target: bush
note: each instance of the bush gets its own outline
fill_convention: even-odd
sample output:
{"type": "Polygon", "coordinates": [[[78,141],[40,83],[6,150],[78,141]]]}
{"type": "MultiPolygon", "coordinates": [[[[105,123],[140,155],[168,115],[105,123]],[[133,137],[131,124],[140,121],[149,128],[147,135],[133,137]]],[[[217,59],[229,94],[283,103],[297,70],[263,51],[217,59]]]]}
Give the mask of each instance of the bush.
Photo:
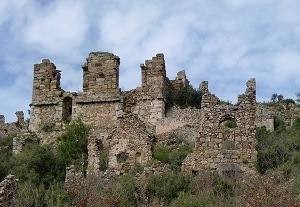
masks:
{"type": "Polygon", "coordinates": [[[158,160],[164,163],[170,163],[169,156],[169,155],[171,152],[171,148],[169,146],[162,144],[156,144],[153,148],[153,157],[158,160]]]}
{"type": "Polygon", "coordinates": [[[5,178],[8,173],[9,170],[11,166],[10,165],[9,160],[12,156],[13,152],[12,145],[13,147],[13,136],[7,136],[9,137],[1,138],[0,141],[0,181],[1,181],[5,178]]]}
{"type": "Polygon", "coordinates": [[[285,125],[282,120],[276,118],[275,122],[276,124],[276,128],[274,132],[267,131],[265,127],[257,128],[256,133],[256,137],[258,141],[257,149],[258,153],[257,158],[257,168],[260,173],[265,173],[269,169],[275,169],[282,165],[286,166],[281,168],[287,174],[287,166],[290,166],[291,171],[297,170],[299,161],[300,159],[299,155],[300,151],[300,118],[297,118],[291,128],[285,130],[285,125]]]}
{"type": "Polygon", "coordinates": [[[181,192],[186,192],[190,189],[191,179],[190,175],[189,175],[181,173],[174,174],[176,173],[171,173],[164,176],[154,175],[153,175],[148,178],[146,182],[146,193],[149,199],[150,198],[157,197],[167,203],[170,203],[172,199],[176,198],[179,194],[181,192]]]}
{"type": "Polygon", "coordinates": [[[108,156],[109,150],[107,148],[103,148],[100,152],[99,159],[99,167],[101,171],[103,171],[107,170],[108,166],[108,156]]]}
{"type": "Polygon", "coordinates": [[[286,129],[286,125],[283,119],[279,116],[276,115],[272,118],[274,118],[274,128],[275,132],[279,133],[285,131],[286,129]]]}
{"type": "Polygon", "coordinates": [[[171,164],[172,170],[176,171],[180,171],[181,166],[183,161],[186,157],[188,154],[192,152],[194,147],[194,143],[188,143],[176,145],[171,145],[161,144],[162,143],[155,145],[153,148],[153,157],[157,160],[162,161],[160,162],[171,164]]]}
{"type": "Polygon", "coordinates": [[[90,127],[84,124],[79,116],[78,118],[73,121],[66,127],[66,131],[65,132],[59,140],[59,143],[57,149],[59,157],[60,158],[62,162],[64,162],[66,166],[73,164],[77,167],[83,167],[82,171],[86,171],[85,170],[87,166],[87,160],[88,152],[87,147],[88,137],[90,133],[90,127]]]}
{"type": "Polygon", "coordinates": [[[10,170],[12,174],[16,175],[17,178],[22,182],[28,181],[33,183],[37,185],[41,183],[47,188],[51,183],[59,181],[64,181],[65,173],[65,165],[58,159],[57,155],[52,147],[48,145],[44,145],[40,146],[30,146],[26,147],[18,154],[12,157],[11,161],[12,169],[10,170]]]}
{"type": "Polygon", "coordinates": [[[201,108],[201,105],[202,95],[200,91],[195,89],[190,85],[188,85],[188,86],[181,89],[175,94],[174,94],[171,102],[173,102],[181,108],[186,108],[190,106],[192,107],[201,108]]]}
{"type": "Polygon", "coordinates": [[[71,201],[70,199],[64,190],[63,183],[53,183],[46,189],[42,183],[38,185],[35,184],[29,181],[26,181],[21,183],[20,182],[17,197],[17,206],[33,206],[37,207],[52,206],[73,206],[71,205],[71,201]]]}

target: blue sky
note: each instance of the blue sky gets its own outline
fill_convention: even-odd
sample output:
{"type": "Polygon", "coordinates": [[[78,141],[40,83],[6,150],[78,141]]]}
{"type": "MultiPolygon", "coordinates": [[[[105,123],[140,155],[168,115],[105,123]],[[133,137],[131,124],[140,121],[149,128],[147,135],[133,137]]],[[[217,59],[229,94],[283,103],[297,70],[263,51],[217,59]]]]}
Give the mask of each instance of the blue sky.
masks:
{"type": "Polygon", "coordinates": [[[160,0],[91,0],[87,1],[79,0],[3,0],[0,4],[0,113],[6,116],[6,122],[16,121],[14,112],[21,109],[27,114],[31,100],[31,96],[33,65],[45,58],[50,59],[62,73],[61,83],[64,90],[71,91],[81,91],[82,85],[82,72],[81,65],[91,51],[105,51],[113,53],[121,58],[120,73],[120,87],[124,90],[129,90],[141,85],[140,69],[138,65],[158,53],[165,53],[168,78],[174,79],[179,70],[185,69],[191,83],[196,89],[202,80],[209,80],[209,89],[221,99],[236,102],[237,94],[243,93],[245,89],[245,82],[254,76],[257,81],[257,101],[268,101],[273,93],[283,94],[287,98],[295,98],[295,93],[300,91],[300,0],[190,0],[186,1],[160,0]]]}

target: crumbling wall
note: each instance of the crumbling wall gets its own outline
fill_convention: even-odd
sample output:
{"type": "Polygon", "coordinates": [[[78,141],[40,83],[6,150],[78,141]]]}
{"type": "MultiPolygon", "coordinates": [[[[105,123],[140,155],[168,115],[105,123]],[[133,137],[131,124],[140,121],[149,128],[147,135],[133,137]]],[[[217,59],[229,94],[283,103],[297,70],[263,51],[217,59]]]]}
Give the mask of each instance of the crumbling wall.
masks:
{"type": "Polygon", "coordinates": [[[0,183],[0,207],[16,207],[17,205],[16,196],[17,198],[18,183],[16,179],[15,179],[13,175],[9,175],[5,177],[5,179],[1,182],[0,183]]]}
{"type": "Polygon", "coordinates": [[[94,96],[105,94],[119,94],[119,70],[120,58],[111,53],[103,52],[91,52],[85,62],[82,66],[83,72],[83,92],[89,95],[96,95],[94,96]]]}
{"type": "Polygon", "coordinates": [[[165,118],[156,123],[156,133],[157,135],[171,131],[179,127],[181,127],[189,124],[193,124],[200,125],[201,117],[201,110],[194,107],[190,107],[183,109],[180,108],[176,106],[171,107],[173,108],[168,109],[165,118]]]}
{"type": "Polygon", "coordinates": [[[273,131],[274,129],[274,118],[275,112],[269,107],[265,106],[261,104],[257,104],[256,106],[256,110],[255,125],[256,127],[260,127],[265,126],[267,130],[273,131]]]}
{"type": "MultiPolygon", "coordinates": [[[[99,163],[100,163],[99,159],[100,151],[105,148],[109,148],[108,161],[108,170],[116,174],[124,173],[125,170],[130,168],[137,164],[145,165],[152,157],[151,149],[152,141],[150,135],[151,133],[144,122],[139,119],[136,115],[131,114],[125,116],[119,121],[117,126],[110,131],[106,130],[106,134],[104,130],[99,133],[92,133],[89,139],[89,143],[88,147],[89,151],[88,174],[98,175],[100,168],[99,163]]],[[[100,132],[97,129],[96,132],[100,132]]]]}
{"type": "Polygon", "coordinates": [[[124,108],[127,113],[133,113],[138,115],[140,119],[150,124],[154,124],[165,117],[165,106],[169,96],[170,90],[170,82],[166,75],[164,55],[162,54],[158,54],[150,60],[146,60],[145,64],[141,64],[142,78],[142,87],[138,87],[137,89],[131,91],[124,94],[124,108]]]}
{"type": "Polygon", "coordinates": [[[24,114],[22,111],[18,111],[15,113],[17,117],[17,121],[15,122],[9,123],[5,123],[5,117],[4,115],[0,115],[0,139],[9,136],[16,136],[23,133],[23,132],[27,130],[28,126],[28,125],[24,120],[24,114]]]}
{"type": "MultiPolygon", "coordinates": [[[[223,166],[227,164],[233,167],[232,163],[238,164],[238,167],[243,171],[250,171],[256,159],[256,155],[257,153],[255,149],[256,142],[255,137],[255,124],[254,126],[256,109],[255,86],[255,79],[250,79],[247,83],[246,93],[238,96],[238,102],[236,106],[220,105],[218,103],[218,98],[209,92],[207,87],[208,83],[206,82],[200,85],[200,88],[204,94],[202,98],[201,111],[200,138],[196,143],[194,152],[187,157],[184,162],[182,168],[186,171],[198,171],[204,168],[209,168],[218,170],[227,169],[227,168],[223,166]],[[227,127],[225,122],[230,122],[232,127],[227,127]]],[[[236,167],[232,170],[236,171],[236,167]]]]}
{"type": "Polygon", "coordinates": [[[64,91],[61,89],[60,84],[61,71],[57,70],[55,65],[47,59],[43,59],[41,64],[34,64],[33,92],[32,90],[32,103],[29,105],[31,106],[30,117],[29,130],[35,132],[48,131],[54,129],[59,130],[62,126],[62,103],[64,96],[64,91]]]}

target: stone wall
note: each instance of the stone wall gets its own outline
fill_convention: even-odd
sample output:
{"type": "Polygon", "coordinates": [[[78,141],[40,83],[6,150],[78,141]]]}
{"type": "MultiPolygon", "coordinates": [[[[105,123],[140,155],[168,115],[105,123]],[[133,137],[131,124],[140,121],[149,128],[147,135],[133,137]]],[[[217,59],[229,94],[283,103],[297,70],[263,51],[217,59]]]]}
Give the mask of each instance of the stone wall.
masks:
{"type": "Polygon", "coordinates": [[[111,53],[103,52],[91,52],[85,62],[82,66],[83,70],[83,92],[89,95],[96,95],[106,93],[111,94],[115,93],[119,94],[119,70],[120,58],[111,53]]]}
{"type": "Polygon", "coordinates": [[[195,124],[200,125],[201,117],[201,110],[193,107],[189,107],[184,109],[181,109],[177,106],[175,106],[169,109],[168,108],[165,118],[160,120],[156,124],[156,133],[157,135],[171,131],[179,127],[181,127],[188,124],[195,124]]]}
{"type": "Polygon", "coordinates": [[[114,169],[122,173],[125,169],[129,169],[135,165],[135,164],[146,165],[148,161],[152,158],[152,154],[151,150],[152,146],[152,140],[145,124],[134,115],[129,115],[124,117],[120,123],[120,126],[114,130],[110,137],[107,138],[111,140],[110,144],[109,157],[109,168],[114,169]]]}
{"type": "Polygon", "coordinates": [[[28,125],[24,120],[24,114],[22,111],[18,111],[15,113],[17,117],[17,121],[15,122],[9,123],[5,123],[5,117],[4,115],[0,115],[0,139],[9,136],[16,136],[23,133],[23,132],[27,130],[28,126],[28,125]]]}
{"type": "Polygon", "coordinates": [[[16,179],[15,179],[13,175],[9,175],[5,177],[5,179],[1,182],[0,183],[0,207],[16,207],[17,205],[16,196],[17,198],[18,183],[16,179]]]}
{"type": "MultiPolygon", "coordinates": [[[[204,94],[202,98],[201,111],[200,134],[200,138],[196,143],[194,152],[186,158],[183,164],[182,169],[186,171],[198,171],[204,168],[209,168],[218,170],[227,169],[224,165],[233,166],[232,163],[238,164],[238,167],[243,171],[250,171],[256,159],[256,155],[257,153],[255,149],[256,142],[255,137],[255,113],[256,109],[255,90],[255,79],[250,79],[247,83],[246,92],[238,97],[238,102],[236,106],[222,105],[218,105],[218,98],[209,92],[207,86],[206,82],[201,85],[201,89],[204,94]],[[227,127],[229,123],[232,127],[227,127]]],[[[232,171],[237,171],[236,166],[232,171]]]]}
{"type": "Polygon", "coordinates": [[[34,64],[34,71],[32,97],[32,104],[47,104],[51,103],[56,102],[56,98],[61,95],[63,91],[60,87],[60,79],[61,75],[59,70],[56,70],[56,66],[47,59],[43,59],[41,64],[34,64]]]}
{"type": "Polygon", "coordinates": [[[275,113],[274,110],[269,107],[265,106],[261,104],[257,104],[256,107],[256,111],[255,124],[258,128],[259,127],[265,126],[267,130],[273,131],[274,129],[274,117],[275,113]]]}

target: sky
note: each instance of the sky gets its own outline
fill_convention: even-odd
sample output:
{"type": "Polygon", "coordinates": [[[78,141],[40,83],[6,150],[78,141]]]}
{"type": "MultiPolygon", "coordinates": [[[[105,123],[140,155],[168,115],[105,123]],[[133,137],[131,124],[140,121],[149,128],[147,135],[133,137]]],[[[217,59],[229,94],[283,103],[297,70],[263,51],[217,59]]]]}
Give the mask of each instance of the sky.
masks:
{"type": "Polygon", "coordinates": [[[111,52],[120,57],[121,61],[120,70],[120,89],[125,90],[131,90],[141,85],[141,79],[140,64],[159,53],[164,53],[166,64],[167,75],[170,79],[174,79],[178,71],[185,70],[187,76],[194,88],[198,88],[199,84],[204,80],[209,81],[209,90],[223,100],[235,103],[237,99],[237,94],[244,93],[246,81],[251,78],[256,78],[257,86],[257,102],[269,101],[273,93],[283,94],[284,98],[296,98],[295,94],[300,91],[300,0],[294,0],[170,0],[15,0],[1,0],[0,5],[0,114],[5,115],[7,123],[16,121],[15,111],[23,110],[27,118],[31,99],[33,72],[33,65],[41,62],[43,58],[50,59],[62,73],[61,86],[66,91],[82,91],[82,70],[81,66],[90,52],[95,51],[111,52]]]}

